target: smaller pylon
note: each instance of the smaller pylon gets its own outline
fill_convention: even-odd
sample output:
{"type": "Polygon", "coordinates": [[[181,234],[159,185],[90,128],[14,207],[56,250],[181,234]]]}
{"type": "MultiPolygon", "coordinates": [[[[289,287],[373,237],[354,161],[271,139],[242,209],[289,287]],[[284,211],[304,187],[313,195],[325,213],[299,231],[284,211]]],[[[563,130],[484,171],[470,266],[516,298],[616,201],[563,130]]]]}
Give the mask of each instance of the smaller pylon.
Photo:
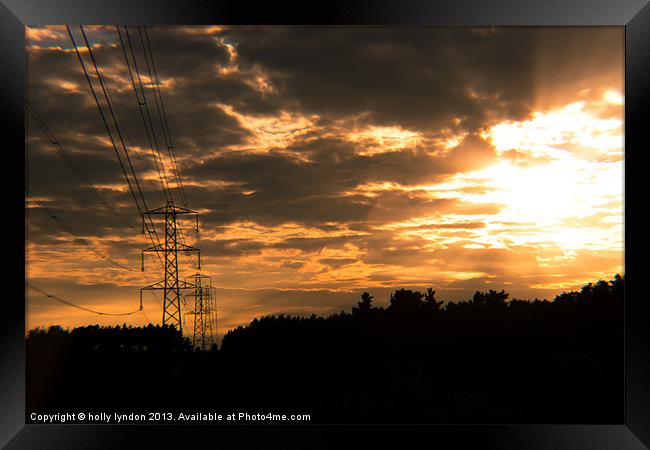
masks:
{"type": "Polygon", "coordinates": [[[211,277],[196,273],[187,278],[192,279],[194,287],[194,306],[193,310],[187,313],[194,316],[193,341],[194,348],[199,348],[204,351],[210,348],[216,343],[215,334],[215,329],[216,324],[214,318],[215,310],[213,307],[213,290],[211,284],[211,277]]]}

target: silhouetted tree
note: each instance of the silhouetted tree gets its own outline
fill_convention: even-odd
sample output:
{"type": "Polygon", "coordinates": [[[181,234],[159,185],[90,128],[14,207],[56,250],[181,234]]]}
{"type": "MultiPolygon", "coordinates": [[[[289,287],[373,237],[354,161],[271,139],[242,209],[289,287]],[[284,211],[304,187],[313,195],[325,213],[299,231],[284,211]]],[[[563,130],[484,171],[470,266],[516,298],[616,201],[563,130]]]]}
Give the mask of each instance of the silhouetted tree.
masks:
{"type": "Polygon", "coordinates": [[[417,312],[423,304],[423,299],[424,295],[418,291],[404,289],[400,289],[391,294],[389,302],[390,302],[389,310],[397,312],[417,312]]]}
{"type": "Polygon", "coordinates": [[[361,296],[361,301],[357,302],[358,307],[352,307],[352,314],[364,314],[369,312],[372,308],[372,300],[375,298],[367,292],[363,292],[361,296]]]}
{"type": "Polygon", "coordinates": [[[166,325],[162,326],[158,325],[154,326],[150,324],[145,327],[134,327],[125,324],[115,326],[101,327],[97,325],[78,327],[71,330],[65,330],[58,326],[53,326],[46,329],[38,328],[29,332],[27,338],[27,348],[40,349],[48,348],[53,352],[70,351],[122,352],[157,351],[187,351],[192,349],[189,339],[184,337],[174,326],[166,325]]]}
{"type": "Polygon", "coordinates": [[[492,311],[505,309],[507,307],[506,300],[508,298],[509,294],[502,290],[498,292],[492,289],[487,292],[476,291],[472,300],[472,305],[476,308],[480,310],[492,311]]]}
{"type": "Polygon", "coordinates": [[[432,312],[440,310],[443,303],[442,301],[436,301],[435,296],[435,292],[432,288],[428,288],[424,295],[424,306],[427,310],[432,312]]]}

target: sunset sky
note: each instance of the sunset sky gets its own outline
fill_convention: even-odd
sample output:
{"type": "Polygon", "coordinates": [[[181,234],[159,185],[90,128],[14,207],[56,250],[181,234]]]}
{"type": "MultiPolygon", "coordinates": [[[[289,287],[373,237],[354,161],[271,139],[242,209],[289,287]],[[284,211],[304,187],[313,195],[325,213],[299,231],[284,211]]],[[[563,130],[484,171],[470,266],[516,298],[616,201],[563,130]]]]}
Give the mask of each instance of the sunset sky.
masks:
{"type": "MultiPolygon", "coordinates": [[[[200,242],[186,221],[183,225],[188,244],[202,247],[202,272],[213,277],[219,308],[219,333],[269,313],[326,314],[351,308],[366,289],[383,305],[394,288],[435,288],[439,300],[465,300],[476,290],[505,289],[515,298],[551,298],[558,293],[623,271],[624,28],[341,28],[343,27],[148,27],[155,66],[189,206],[200,212],[200,242]]],[[[139,288],[162,279],[161,266],[149,255],[145,272],[140,272],[140,251],[152,244],[141,232],[141,222],[65,27],[27,28],[27,97],[69,155],[112,206],[113,213],[99,205],[28,115],[28,185],[34,193],[85,241],[80,242],[62,229],[28,196],[27,274],[38,288],[86,307],[109,312],[132,311],[139,305],[139,288]],[[131,271],[107,264],[93,249],[128,267],[131,271]]],[[[164,199],[116,29],[112,27],[84,27],[116,110],[149,207],[162,207],[164,199]]],[[[121,318],[95,315],[64,306],[29,290],[28,326],[161,322],[161,297],[146,293],[143,313],[121,318]]],[[[155,99],[137,27],[128,27],[150,105],[155,99]]],[[[179,256],[181,276],[196,271],[185,257],[179,256]]],[[[78,27],[71,27],[85,59],[89,59],[78,27]]]]}

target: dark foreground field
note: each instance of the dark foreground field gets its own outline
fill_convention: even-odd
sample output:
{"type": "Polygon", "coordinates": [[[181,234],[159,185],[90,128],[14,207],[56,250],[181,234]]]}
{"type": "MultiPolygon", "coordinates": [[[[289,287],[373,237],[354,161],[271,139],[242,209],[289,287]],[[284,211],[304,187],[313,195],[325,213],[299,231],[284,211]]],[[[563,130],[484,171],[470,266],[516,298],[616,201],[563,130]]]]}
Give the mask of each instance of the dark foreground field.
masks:
{"type": "Polygon", "coordinates": [[[308,413],[312,422],[507,423],[620,423],[623,419],[623,279],[618,277],[610,282],[602,281],[550,301],[506,301],[507,294],[500,292],[477,293],[471,300],[441,306],[432,292],[395,291],[388,308],[374,308],[368,296],[349,312],[324,318],[266,317],[227,333],[219,351],[192,352],[190,344],[169,327],[121,328],[83,327],[68,332],[59,328],[31,331],[27,339],[27,412],[102,410],[218,411],[226,414],[234,411],[308,413]]]}

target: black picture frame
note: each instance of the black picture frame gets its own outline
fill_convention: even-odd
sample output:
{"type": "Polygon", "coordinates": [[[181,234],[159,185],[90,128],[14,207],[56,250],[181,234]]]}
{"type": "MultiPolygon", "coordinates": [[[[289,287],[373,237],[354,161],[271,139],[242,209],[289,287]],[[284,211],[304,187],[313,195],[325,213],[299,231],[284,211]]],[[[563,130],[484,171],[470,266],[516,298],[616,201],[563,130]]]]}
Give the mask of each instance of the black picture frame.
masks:
{"type": "MultiPolygon", "coordinates": [[[[650,37],[650,6],[647,0],[608,0],[543,1],[524,0],[402,1],[332,1],[301,5],[271,2],[256,5],[242,1],[172,0],[91,1],[87,0],[0,0],[0,31],[2,35],[0,73],[2,123],[4,128],[4,156],[13,155],[12,168],[20,165],[18,148],[24,144],[25,108],[25,25],[68,24],[183,24],[420,25],[424,26],[511,25],[624,26],[626,39],[625,112],[625,263],[626,283],[625,306],[625,359],[620,368],[625,371],[625,416],[622,423],[606,425],[493,425],[361,426],[363,447],[394,440],[401,445],[414,445],[420,440],[440,448],[559,449],[641,449],[650,446],[650,334],[647,299],[641,297],[645,243],[642,229],[644,204],[641,199],[646,188],[642,183],[643,151],[647,149],[644,118],[650,107],[650,37]],[[15,144],[9,145],[8,137],[16,137],[15,144]]],[[[297,426],[171,426],[25,425],[25,316],[24,291],[16,281],[24,267],[25,247],[15,238],[4,241],[14,244],[6,260],[2,314],[3,326],[0,341],[0,444],[9,448],[144,448],[167,447],[196,448],[200,439],[214,447],[226,439],[246,446],[256,430],[264,433],[265,448],[272,440],[281,440],[283,448],[293,445],[304,448],[340,446],[342,433],[351,430],[349,426],[302,425],[297,426]]],[[[14,217],[15,230],[5,233],[21,233],[19,207],[24,208],[24,192],[20,192],[19,182],[5,174],[6,220],[14,217]]]]}

